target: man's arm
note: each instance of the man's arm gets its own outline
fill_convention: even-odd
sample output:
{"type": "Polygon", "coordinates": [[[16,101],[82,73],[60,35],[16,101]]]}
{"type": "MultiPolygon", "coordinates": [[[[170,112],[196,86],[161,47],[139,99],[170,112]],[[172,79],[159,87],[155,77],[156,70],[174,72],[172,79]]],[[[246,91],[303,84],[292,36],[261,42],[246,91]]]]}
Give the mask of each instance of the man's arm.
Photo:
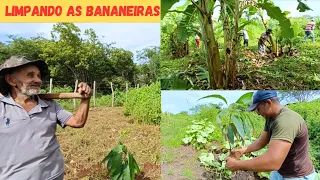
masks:
{"type": "Polygon", "coordinates": [[[78,93],[83,95],[88,98],[84,99],[81,99],[80,105],[78,110],[77,111],[65,124],[65,125],[76,128],[81,128],[85,125],[88,115],[90,103],[91,90],[90,88],[87,84],[83,83],[79,83],[79,86],[78,93]]]}
{"type": "Polygon", "coordinates": [[[247,147],[246,148],[245,152],[244,153],[244,154],[257,151],[265,147],[268,143],[268,133],[265,131],[263,131],[259,138],[254,142],[247,147]]]}
{"type": "Polygon", "coordinates": [[[77,111],[66,123],[65,125],[68,126],[76,128],[80,128],[84,127],[85,124],[88,116],[90,101],[90,99],[82,99],[80,103],[79,109],[77,111]]]}
{"type": "Polygon", "coordinates": [[[270,171],[279,170],[285,159],[290,149],[292,144],[288,141],[280,140],[271,140],[269,144],[269,147],[267,153],[265,154],[249,160],[239,161],[236,162],[236,165],[237,169],[253,171],[258,172],[266,172],[270,171]]]}
{"type": "Polygon", "coordinates": [[[263,131],[259,138],[254,142],[248,146],[240,149],[232,150],[234,152],[238,152],[242,155],[248,153],[257,151],[265,147],[268,143],[268,135],[266,131],[263,131]]]}

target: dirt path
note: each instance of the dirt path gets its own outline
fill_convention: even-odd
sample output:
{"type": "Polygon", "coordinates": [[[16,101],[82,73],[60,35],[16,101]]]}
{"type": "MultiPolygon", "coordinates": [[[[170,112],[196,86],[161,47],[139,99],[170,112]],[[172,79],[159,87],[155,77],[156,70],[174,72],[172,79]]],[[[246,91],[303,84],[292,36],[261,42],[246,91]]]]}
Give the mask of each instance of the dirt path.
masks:
{"type": "Polygon", "coordinates": [[[161,171],[162,179],[165,180],[203,180],[205,179],[201,176],[205,171],[204,167],[200,167],[200,162],[196,159],[199,157],[199,153],[194,149],[190,146],[181,146],[177,148],[162,148],[163,156],[168,156],[163,158],[163,162],[161,166],[161,171]]]}
{"type": "Polygon", "coordinates": [[[115,107],[117,108],[102,108],[91,110],[90,111],[86,126],[81,129],[68,128],[64,129],[58,129],[57,136],[59,140],[66,165],[65,176],[65,180],[77,180],[81,179],[85,180],[102,179],[109,179],[104,176],[107,172],[104,165],[101,162],[104,157],[118,144],[118,140],[121,135],[124,143],[133,154],[141,169],[143,169],[144,173],[139,179],[152,180],[160,179],[160,166],[159,162],[161,158],[160,155],[160,126],[131,124],[130,121],[130,117],[125,117],[122,112],[122,108],[115,107]]]}

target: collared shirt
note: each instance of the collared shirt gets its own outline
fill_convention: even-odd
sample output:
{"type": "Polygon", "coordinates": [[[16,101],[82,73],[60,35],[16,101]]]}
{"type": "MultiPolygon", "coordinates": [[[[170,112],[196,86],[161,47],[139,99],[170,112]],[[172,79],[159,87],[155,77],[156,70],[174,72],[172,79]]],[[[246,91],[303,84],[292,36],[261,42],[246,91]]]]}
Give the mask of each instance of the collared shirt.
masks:
{"type": "Polygon", "coordinates": [[[311,21],[307,24],[307,25],[305,30],[309,31],[314,30],[315,24],[315,22],[311,21]]]}
{"type": "Polygon", "coordinates": [[[58,123],[61,127],[65,127],[65,124],[72,115],[70,112],[63,110],[61,106],[54,101],[42,100],[37,96],[38,104],[28,112],[21,106],[15,102],[10,95],[0,97],[0,176],[0,180],[50,180],[55,178],[64,173],[64,162],[59,143],[55,134],[57,125],[58,123]]]}

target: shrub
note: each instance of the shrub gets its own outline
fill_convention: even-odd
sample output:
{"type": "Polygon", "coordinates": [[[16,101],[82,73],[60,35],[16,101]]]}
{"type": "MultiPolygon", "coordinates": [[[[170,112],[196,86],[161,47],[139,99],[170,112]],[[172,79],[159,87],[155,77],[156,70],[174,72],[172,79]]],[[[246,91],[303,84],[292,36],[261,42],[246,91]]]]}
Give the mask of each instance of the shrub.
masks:
{"type": "Polygon", "coordinates": [[[156,124],[160,124],[161,114],[161,101],[160,96],[161,98],[160,84],[159,82],[151,84],[148,88],[148,86],[144,86],[140,88],[134,89],[129,90],[127,97],[127,102],[124,103],[124,111],[125,115],[130,115],[134,117],[135,121],[139,123],[156,124]]]}

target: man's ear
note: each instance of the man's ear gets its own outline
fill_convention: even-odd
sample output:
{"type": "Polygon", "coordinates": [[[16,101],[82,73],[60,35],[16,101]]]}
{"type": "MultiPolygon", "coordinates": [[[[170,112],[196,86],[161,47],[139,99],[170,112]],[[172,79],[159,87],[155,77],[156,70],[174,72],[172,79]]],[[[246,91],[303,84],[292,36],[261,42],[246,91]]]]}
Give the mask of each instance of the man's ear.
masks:
{"type": "Polygon", "coordinates": [[[271,99],[269,99],[265,102],[271,107],[272,102],[273,103],[271,99]]]}
{"type": "Polygon", "coordinates": [[[6,82],[10,85],[12,86],[16,86],[17,85],[14,78],[13,78],[12,74],[6,74],[5,77],[6,82]]]}

